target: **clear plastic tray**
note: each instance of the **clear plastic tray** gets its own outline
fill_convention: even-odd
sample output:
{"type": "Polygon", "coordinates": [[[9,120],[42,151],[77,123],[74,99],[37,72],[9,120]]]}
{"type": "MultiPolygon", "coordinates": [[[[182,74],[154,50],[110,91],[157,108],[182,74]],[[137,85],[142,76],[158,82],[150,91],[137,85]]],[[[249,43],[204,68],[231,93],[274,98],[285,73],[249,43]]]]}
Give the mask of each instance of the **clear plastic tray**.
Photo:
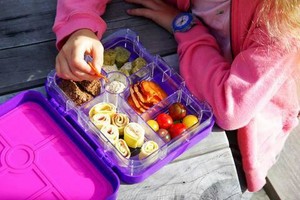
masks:
{"type": "Polygon", "coordinates": [[[100,95],[80,106],[76,106],[58,86],[59,79],[53,70],[48,76],[46,87],[50,101],[69,121],[72,125],[80,129],[84,130],[82,136],[98,154],[99,158],[104,160],[118,175],[122,181],[129,183],[140,182],[163,166],[171,161],[186,150],[203,139],[209,134],[214,123],[214,120],[211,108],[207,103],[200,101],[193,96],[185,86],[184,80],[169,66],[158,56],[151,56],[139,42],[136,34],[128,29],[121,30],[102,41],[106,49],[120,46],[125,48],[131,52],[130,61],[138,57],[142,57],[147,61],[147,65],[128,77],[131,85],[143,80],[149,80],[156,83],[167,93],[167,97],[141,114],[139,114],[129,105],[127,100],[130,92],[127,87],[123,93],[117,95],[106,92],[102,86],[100,95]],[[116,148],[92,122],[89,118],[89,111],[93,106],[100,102],[112,103],[117,107],[117,111],[128,115],[131,122],[135,122],[141,125],[145,131],[145,141],[152,140],[158,144],[159,149],[145,158],[141,159],[135,154],[129,158],[123,157],[116,148]],[[155,119],[159,113],[167,112],[171,104],[177,102],[181,102],[186,108],[188,114],[192,114],[196,116],[200,123],[187,129],[179,136],[166,143],[158,135],[146,122],[150,119],[155,119]],[[102,134],[103,138],[98,136],[102,134]]]}

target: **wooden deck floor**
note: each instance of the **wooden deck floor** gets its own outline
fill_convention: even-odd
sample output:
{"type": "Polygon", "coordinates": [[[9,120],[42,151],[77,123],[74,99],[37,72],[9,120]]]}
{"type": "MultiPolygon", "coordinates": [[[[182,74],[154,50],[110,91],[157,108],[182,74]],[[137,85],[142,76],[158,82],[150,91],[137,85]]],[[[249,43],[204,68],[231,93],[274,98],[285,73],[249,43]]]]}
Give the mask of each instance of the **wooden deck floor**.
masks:
{"type": "Polygon", "coordinates": [[[246,192],[243,196],[242,200],[295,200],[299,199],[300,184],[300,162],[299,164],[300,156],[300,126],[299,124],[291,134],[287,140],[284,148],[277,162],[271,169],[268,174],[267,183],[263,189],[256,193],[252,193],[246,192]]]}
{"type": "Polygon", "coordinates": [[[300,184],[300,124],[290,135],[280,156],[278,161],[268,173],[268,183],[265,187],[265,189],[270,198],[276,200],[282,199],[283,200],[295,200],[299,199],[300,184]]]}

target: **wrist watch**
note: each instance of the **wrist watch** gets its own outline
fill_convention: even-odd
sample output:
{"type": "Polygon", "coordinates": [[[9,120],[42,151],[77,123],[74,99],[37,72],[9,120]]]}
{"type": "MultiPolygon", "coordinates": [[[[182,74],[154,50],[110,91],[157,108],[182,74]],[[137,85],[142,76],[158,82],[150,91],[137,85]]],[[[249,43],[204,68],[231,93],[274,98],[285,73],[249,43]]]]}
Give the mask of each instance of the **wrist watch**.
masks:
{"type": "Polygon", "coordinates": [[[184,12],[183,13],[179,13],[174,19],[172,23],[173,32],[185,32],[189,30],[195,24],[194,17],[192,13],[184,12]]]}

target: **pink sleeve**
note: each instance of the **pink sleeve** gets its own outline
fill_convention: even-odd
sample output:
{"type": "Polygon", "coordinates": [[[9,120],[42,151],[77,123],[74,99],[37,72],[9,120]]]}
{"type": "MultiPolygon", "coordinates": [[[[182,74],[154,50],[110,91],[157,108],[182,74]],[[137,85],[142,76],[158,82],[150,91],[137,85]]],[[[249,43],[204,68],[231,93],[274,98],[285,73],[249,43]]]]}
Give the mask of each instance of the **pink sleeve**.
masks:
{"type": "Polygon", "coordinates": [[[106,6],[109,0],[91,0],[87,1],[83,0],[58,0],[57,5],[57,11],[55,21],[53,27],[53,31],[55,32],[57,39],[56,45],[59,50],[64,43],[66,38],[73,32],[79,29],[86,28],[91,30],[96,33],[99,38],[101,38],[106,29],[106,24],[100,16],[105,12],[106,6]]]}
{"type": "Polygon", "coordinates": [[[188,10],[190,7],[190,1],[188,0],[165,0],[165,2],[168,2],[166,3],[171,4],[178,8],[179,10],[184,11],[188,11],[188,10]]]}
{"type": "Polygon", "coordinates": [[[243,51],[236,56],[232,64],[225,60],[221,53],[216,41],[213,36],[210,35],[208,30],[200,22],[186,33],[175,32],[175,37],[178,43],[178,52],[180,63],[180,74],[184,77],[187,86],[193,94],[199,98],[208,102],[212,107],[218,125],[225,130],[233,130],[247,125],[254,115],[268,103],[291,73],[291,65],[292,60],[284,59],[280,52],[274,52],[268,53],[256,43],[249,39],[248,43],[249,47],[247,50],[243,51]]]}

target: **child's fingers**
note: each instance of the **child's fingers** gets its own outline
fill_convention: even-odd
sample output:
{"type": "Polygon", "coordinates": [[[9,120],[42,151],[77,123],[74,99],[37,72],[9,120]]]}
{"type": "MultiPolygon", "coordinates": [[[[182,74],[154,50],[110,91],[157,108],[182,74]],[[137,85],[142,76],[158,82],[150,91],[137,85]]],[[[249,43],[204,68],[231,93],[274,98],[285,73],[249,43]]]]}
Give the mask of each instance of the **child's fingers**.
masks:
{"type": "Polygon", "coordinates": [[[69,55],[68,60],[70,64],[72,67],[77,69],[82,72],[89,74],[94,74],[93,70],[91,69],[87,63],[84,58],[86,53],[91,54],[88,52],[90,52],[89,48],[84,45],[79,45],[81,46],[76,46],[73,50],[71,54],[69,55]]]}
{"type": "Polygon", "coordinates": [[[101,68],[103,64],[104,60],[103,62],[103,55],[104,49],[101,43],[97,44],[94,44],[94,48],[93,46],[92,51],[91,53],[93,58],[92,62],[93,66],[95,66],[99,73],[100,72],[101,74],[101,68]]]}
{"type": "Polygon", "coordinates": [[[72,71],[71,72],[70,67],[66,59],[62,56],[58,56],[56,60],[56,72],[58,76],[64,79],[70,79],[76,81],[80,81],[81,79],[74,75],[72,71]]]}
{"type": "Polygon", "coordinates": [[[127,12],[130,16],[131,15],[138,16],[148,18],[152,20],[154,20],[154,11],[147,8],[136,8],[134,9],[128,9],[127,12]]]}

